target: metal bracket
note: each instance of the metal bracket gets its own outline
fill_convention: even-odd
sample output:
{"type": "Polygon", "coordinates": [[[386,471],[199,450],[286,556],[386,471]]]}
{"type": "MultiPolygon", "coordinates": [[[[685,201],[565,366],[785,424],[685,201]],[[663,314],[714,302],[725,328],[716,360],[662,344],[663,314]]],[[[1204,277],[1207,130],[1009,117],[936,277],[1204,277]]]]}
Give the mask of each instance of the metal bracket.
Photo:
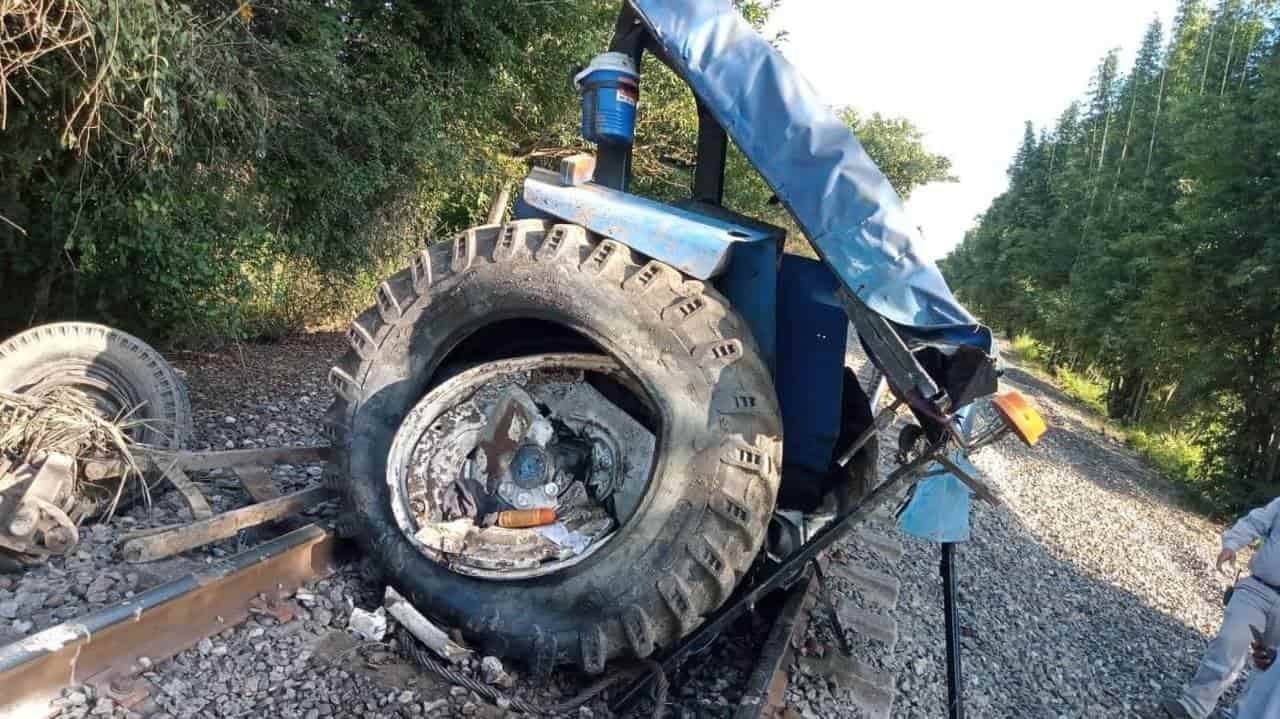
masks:
{"type": "Polygon", "coordinates": [[[885,374],[891,387],[898,396],[908,396],[914,392],[920,399],[932,402],[940,393],[937,384],[919,364],[900,336],[885,318],[871,310],[842,286],[836,294],[845,308],[858,334],[866,344],[874,361],[885,374]]]}
{"type": "MultiPolygon", "coordinates": [[[[524,183],[521,198],[525,206],[568,222],[578,224],[599,235],[610,238],[650,257],[665,262],[697,279],[709,279],[723,272],[728,265],[731,251],[738,242],[774,241],[783,234],[781,230],[762,224],[737,221],[724,212],[713,215],[698,208],[668,205],[617,190],[596,182],[587,182],[577,185],[563,185],[559,174],[542,168],[533,168],[524,183]]],[[[597,156],[597,173],[602,158],[597,156]]]]}

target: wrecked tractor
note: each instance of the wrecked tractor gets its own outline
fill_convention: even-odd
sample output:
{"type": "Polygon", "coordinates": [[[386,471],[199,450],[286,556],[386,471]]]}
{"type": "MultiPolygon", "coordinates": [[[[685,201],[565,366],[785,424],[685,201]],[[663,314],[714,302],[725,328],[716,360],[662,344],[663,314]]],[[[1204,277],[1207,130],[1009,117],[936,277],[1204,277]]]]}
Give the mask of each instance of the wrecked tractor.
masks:
{"type": "Polygon", "coordinates": [[[329,373],[337,398],[326,419],[342,472],[343,532],[356,536],[389,582],[419,608],[491,653],[521,659],[542,670],[566,663],[597,673],[613,658],[645,656],[674,644],[732,596],[752,566],[781,566],[831,543],[876,505],[899,506],[930,467],[939,467],[983,494],[962,455],[1012,428],[1033,440],[1011,407],[989,431],[970,433],[972,404],[998,390],[992,337],[953,297],[933,263],[920,253],[918,233],[888,182],[853,135],[779,53],[745,23],[727,0],[631,0],[622,7],[610,49],[575,78],[584,101],[583,132],[599,152],[566,160],[559,171],[532,169],[507,223],[498,219],[429,246],[376,290],[376,304],[356,318],[348,333],[350,348],[329,373]],[[672,68],[690,87],[700,108],[697,164],[688,201],[669,206],[629,193],[631,145],[641,91],[639,68],[646,53],[672,68]],[[726,149],[731,138],[802,227],[821,260],[782,254],[784,231],[722,207],[726,149]],[[886,479],[877,474],[877,433],[901,406],[914,419],[902,466],[886,479]],[[861,345],[876,371],[861,380],[845,363],[848,344],[861,345]],[[894,404],[880,411],[879,395],[887,387],[894,404]]]}

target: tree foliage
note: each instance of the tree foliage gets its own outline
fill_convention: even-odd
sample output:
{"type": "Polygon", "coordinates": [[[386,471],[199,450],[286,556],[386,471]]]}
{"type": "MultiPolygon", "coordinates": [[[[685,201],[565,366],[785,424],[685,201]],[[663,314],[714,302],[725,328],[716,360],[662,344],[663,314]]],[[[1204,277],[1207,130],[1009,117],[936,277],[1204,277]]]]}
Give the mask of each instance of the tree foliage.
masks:
{"type": "Polygon", "coordinates": [[[1280,15],[1275,0],[1223,0],[1213,8],[1203,0],[1182,0],[1168,40],[1158,22],[1148,27],[1131,70],[1121,75],[1113,52],[1101,62],[1084,101],[1071,104],[1054,126],[1038,132],[1029,124],[1009,170],[1009,190],[995,200],[943,266],[959,293],[990,321],[1012,333],[1030,333],[1049,346],[1053,364],[1096,376],[1106,382],[1108,412],[1117,420],[1167,427],[1192,438],[1205,454],[1198,477],[1203,494],[1220,508],[1234,510],[1276,495],[1280,487],[1280,15]]]}
{"type": "MultiPolygon", "coordinates": [[[[559,157],[592,149],[579,138],[580,104],[571,81],[574,70],[606,47],[619,6],[618,0],[568,0],[563,2],[323,0],[9,0],[0,34],[4,126],[0,133],[0,280],[7,298],[0,308],[0,336],[33,322],[74,318],[98,320],[173,341],[259,336],[345,320],[368,299],[370,289],[423,243],[480,221],[498,188],[518,182],[533,163],[553,166],[559,157]]],[[[687,196],[696,142],[697,115],[689,90],[652,58],[646,61],[635,159],[637,192],[664,199],[687,196]]],[[[947,161],[922,150],[919,133],[907,121],[848,115],[903,190],[947,175],[947,161]]],[[[726,203],[740,211],[783,221],[768,189],[735,152],[726,203]]],[[[763,27],[773,2],[741,0],[736,4],[757,28],[763,27]]]]}

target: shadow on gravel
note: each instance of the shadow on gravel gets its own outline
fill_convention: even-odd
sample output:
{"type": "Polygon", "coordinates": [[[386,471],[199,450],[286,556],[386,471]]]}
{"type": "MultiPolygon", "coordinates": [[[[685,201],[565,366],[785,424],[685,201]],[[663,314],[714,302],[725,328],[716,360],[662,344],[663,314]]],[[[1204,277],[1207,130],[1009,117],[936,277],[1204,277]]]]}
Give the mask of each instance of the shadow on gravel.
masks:
{"type": "MultiPolygon", "coordinates": [[[[978,511],[972,541],[960,550],[962,624],[965,628],[965,648],[971,679],[969,690],[974,716],[1007,717],[1078,717],[1157,716],[1153,701],[1176,690],[1192,673],[1207,642],[1203,633],[1139,596],[1099,578],[1061,558],[1009,511],[978,511]]],[[[929,602],[937,611],[933,625],[924,614],[926,634],[937,638],[932,653],[941,668],[941,592],[936,580],[930,583],[929,602]]],[[[1170,603],[1180,603],[1188,587],[1171,587],[1170,603]]],[[[922,554],[937,556],[936,547],[920,547],[922,554]]]]}

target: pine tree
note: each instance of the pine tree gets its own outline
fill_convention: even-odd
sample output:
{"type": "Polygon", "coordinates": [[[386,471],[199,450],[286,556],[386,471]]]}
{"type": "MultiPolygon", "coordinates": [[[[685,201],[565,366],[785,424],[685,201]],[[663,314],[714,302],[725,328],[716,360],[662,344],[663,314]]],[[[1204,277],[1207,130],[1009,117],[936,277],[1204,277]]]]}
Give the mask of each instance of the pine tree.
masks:
{"type": "Polygon", "coordinates": [[[1167,45],[1158,21],[1147,26],[1133,66],[1121,79],[1112,52],[1099,63],[1084,104],[1072,103],[1050,130],[1039,134],[1028,124],[1009,169],[1009,189],[995,200],[944,265],[959,293],[985,318],[1007,332],[1028,332],[1050,347],[1049,362],[1106,379],[1108,410],[1117,419],[1193,433],[1205,455],[1198,486],[1213,504],[1227,512],[1275,495],[1280,483],[1280,183],[1280,33],[1280,3],[1276,0],[1221,0],[1212,10],[1204,0],[1181,0],[1167,45]]]}

